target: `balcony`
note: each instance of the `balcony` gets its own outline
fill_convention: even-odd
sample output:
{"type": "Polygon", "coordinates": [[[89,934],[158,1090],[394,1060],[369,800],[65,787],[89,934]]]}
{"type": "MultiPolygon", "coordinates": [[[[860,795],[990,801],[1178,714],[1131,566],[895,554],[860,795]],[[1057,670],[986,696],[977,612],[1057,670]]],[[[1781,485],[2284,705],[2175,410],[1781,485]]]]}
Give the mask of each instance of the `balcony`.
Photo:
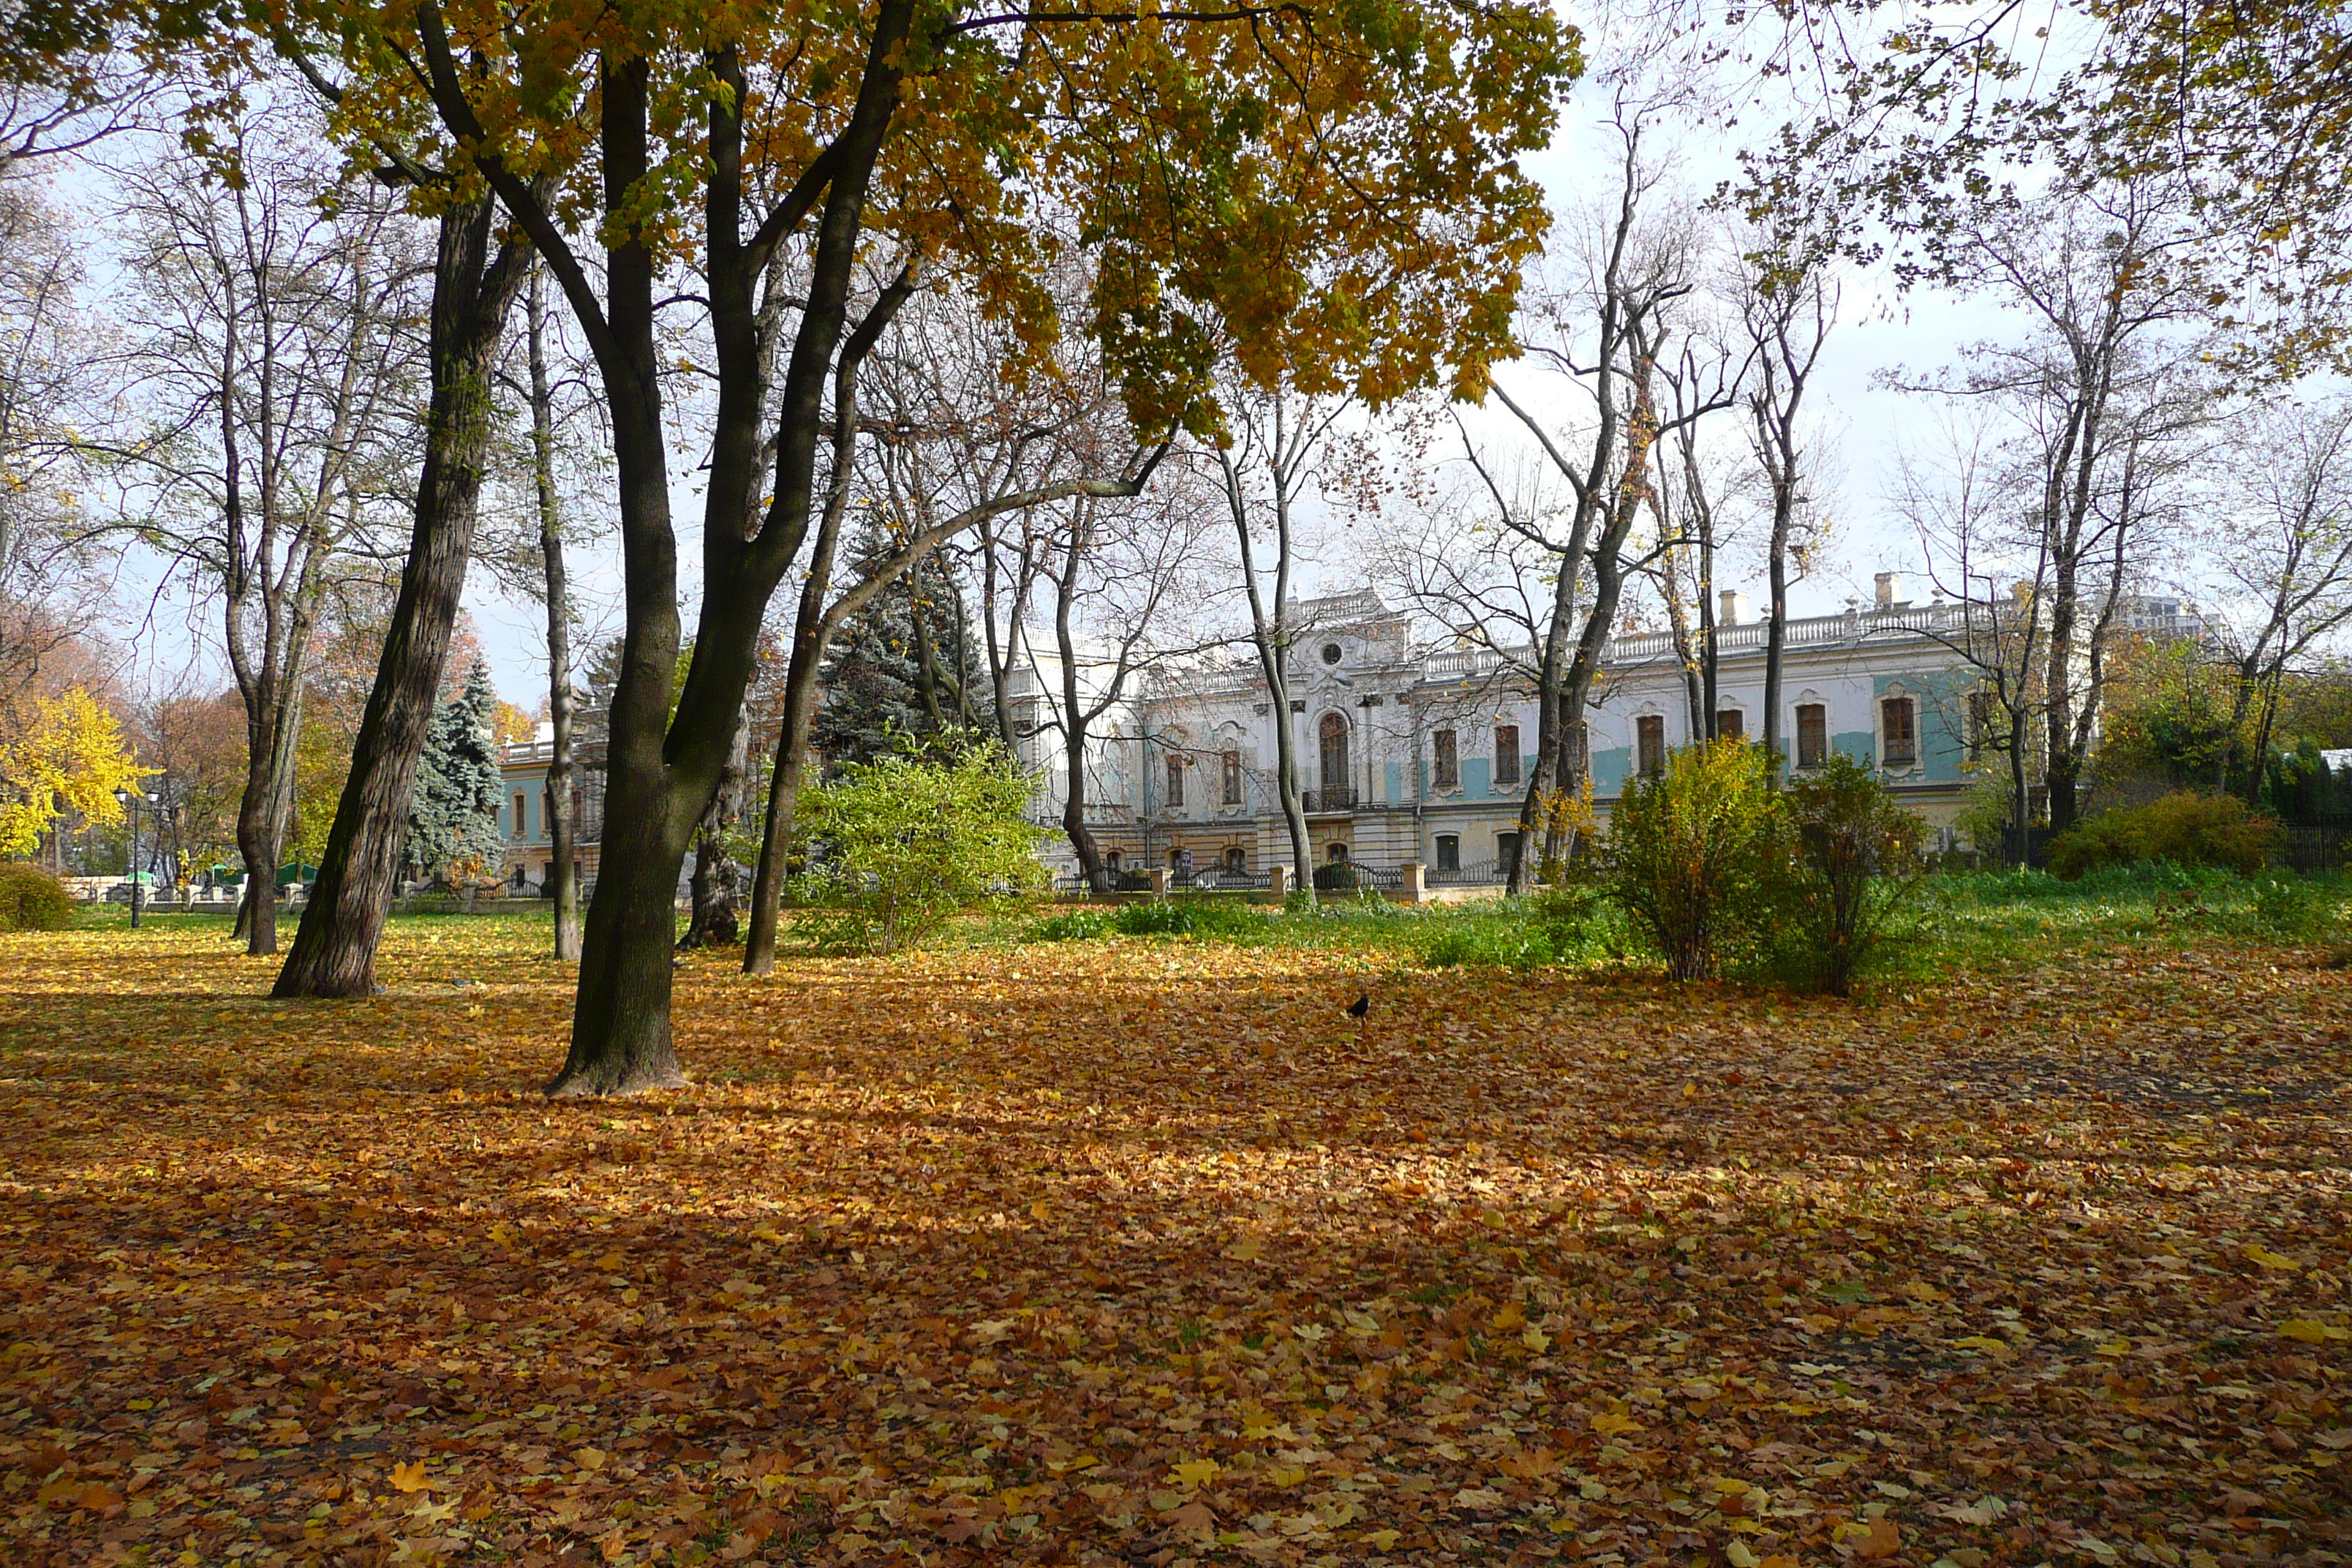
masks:
{"type": "Polygon", "coordinates": [[[1335,815],[1353,812],[1358,806],[1359,791],[1354,786],[1328,786],[1301,792],[1303,811],[1308,815],[1335,815]]]}

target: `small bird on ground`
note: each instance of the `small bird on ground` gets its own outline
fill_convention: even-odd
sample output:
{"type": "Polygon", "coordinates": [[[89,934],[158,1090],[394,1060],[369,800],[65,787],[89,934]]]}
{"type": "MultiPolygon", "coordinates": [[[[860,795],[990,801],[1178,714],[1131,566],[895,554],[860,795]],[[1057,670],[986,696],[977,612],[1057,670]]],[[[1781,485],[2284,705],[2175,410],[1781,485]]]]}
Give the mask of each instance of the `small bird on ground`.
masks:
{"type": "Polygon", "coordinates": [[[1364,1019],[1368,1015],[1370,1004],[1368,991],[1344,1010],[1350,1016],[1360,1020],[1364,1019]]]}

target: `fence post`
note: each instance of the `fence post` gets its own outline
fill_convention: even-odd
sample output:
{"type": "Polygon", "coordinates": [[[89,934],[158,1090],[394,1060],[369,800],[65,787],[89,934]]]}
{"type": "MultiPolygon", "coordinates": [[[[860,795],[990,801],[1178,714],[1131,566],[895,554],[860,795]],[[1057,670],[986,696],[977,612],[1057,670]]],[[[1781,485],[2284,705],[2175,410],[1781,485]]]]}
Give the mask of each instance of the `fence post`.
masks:
{"type": "Polygon", "coordinates": [[[1277,901],[1286,900],[1292,868],[1287,863],[1276,864],[1270,870],[1269,891],[1277,901]]]}
{"type": "Polygon", "coordinates": [[[1149,872],[1150,896],[1156,900],[1165,900],[1169,895],[1171,872],[1164,868],[1152,868],[1149,872]]]}
{"type": "Polygon", "coordinates": [[[1400,889],[1401,900],[1409,904],[1418,905],[1427,901],[1426,868],[1421,861],[1407,862],[1401,868],[1402,878],[1400,889]]]}

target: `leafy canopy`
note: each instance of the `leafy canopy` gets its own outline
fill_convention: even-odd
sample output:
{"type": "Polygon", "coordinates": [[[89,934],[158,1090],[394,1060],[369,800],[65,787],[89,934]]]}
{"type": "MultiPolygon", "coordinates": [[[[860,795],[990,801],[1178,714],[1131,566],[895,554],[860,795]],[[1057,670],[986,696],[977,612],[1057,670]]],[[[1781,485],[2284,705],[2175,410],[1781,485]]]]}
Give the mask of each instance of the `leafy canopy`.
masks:
{"type": "Polygon", "coordinates": [[[37,699],[33,721],[20,738],[0,750],[0,856],[29,855],[52,825],[69,815],[89,824],[112,825],[123,819],[122,805],[114,798],[115,790],[135,788],[153,771],[138,766],[122,737],[118,719],[79,687],[56,699],[37,699]]]}
{"type": "Polygon", "coordinates": [[[282,47],[337,52],[349,76],[337,114],[346,133],[439,158],[450,176],[427,201],[465,186],[472,152],[515,178],[546,180],[571,230],[646,246],[656,265],[782,237],[839,167],[879,28],[897,81],[862,225],[877,268],[908,258],[927,284],[966,289],[1044,363],[1061,332],[1044,279],[1055,251],[1076,242],[1097,260],[1089,326],[1110,352],[1139,428],[1222,429],[1212,378],[1220,353],[1233,350],[1256,383],[1353,392],[1377,404],[1447,376],[1458,393],[1481,392],[1489,362],[1508,355],[1519,269],[1549,226],[1539,190],[1517,160],[1549,142],[1560,93],[1581,68],[1579,35],[1543,5],[1518,1],[1318,0],[1187,10],[1083,0],[1045,12],[917,0],[655,1],[618,8],[596,0],[454,0],[352,5],[310,3],[249,14],[282,47]],[[603,86],[624,74],[646,94],[652,142],[641,170],[599,153],[603,86]],[[438,58],[464,97],[449,147],[422,83],[438,58]],[[769,218],[738,241],[738,205],[769,218]]]}
{"type": "Polygon", "coordinates": [[[1041,889],[1045,875],[1034,851],[1043,833],[1025,820],[1030,782],[997,742],[902,752],[844,768],[841,779],[803,795],[797,821],[809,847],[810,869],[797,881],[796,892],[813,910],[807,924],[822,951],[887,954],[923,941],[964,907],[1007,905],[1041,889]]]}

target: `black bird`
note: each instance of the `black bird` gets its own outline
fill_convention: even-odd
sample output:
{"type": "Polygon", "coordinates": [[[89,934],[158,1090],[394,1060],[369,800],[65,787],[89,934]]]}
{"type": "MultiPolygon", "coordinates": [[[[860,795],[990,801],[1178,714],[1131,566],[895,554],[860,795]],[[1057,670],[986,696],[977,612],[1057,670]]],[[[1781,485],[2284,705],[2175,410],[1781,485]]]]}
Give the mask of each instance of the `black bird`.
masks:
{"type": "Polygon", "coordinates": [[[1367,1016],[1370,1004],[1369,993],[1365,993],[1345,1009],[1348,1014],[1360,1020],[1367,1016]]]}

